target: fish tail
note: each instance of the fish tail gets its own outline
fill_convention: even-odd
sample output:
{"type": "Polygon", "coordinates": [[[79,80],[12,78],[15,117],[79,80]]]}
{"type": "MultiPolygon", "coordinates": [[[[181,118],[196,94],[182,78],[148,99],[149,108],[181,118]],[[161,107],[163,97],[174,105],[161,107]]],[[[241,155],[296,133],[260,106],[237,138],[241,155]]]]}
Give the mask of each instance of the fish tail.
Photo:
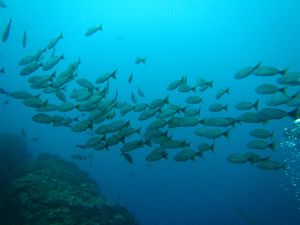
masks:
{"type": "Polygon", "coordinates": [[[225,131],[222,135],[227,139],[231,138],[230,137],[230,131],[232,130],[229,129],[225,131]]]}
{"type": "Polygon", "coordinates": [[[259,104],[259,100],[258,98],[254,104],[253,103],[253,107],[257,112],[259,104]]]}
{"type": "Polygon", "coordinates": [[[277,150],[276,149],[276,142],[275,141],[271,143],[267,146],[273,151],[277,150]]]}
{"type": "Polygon", "coordinates": [[[281,70],[278,72],[279,74],[284,75],[287,73],[288,69],[287,68],[282,70],[281,70]]]}

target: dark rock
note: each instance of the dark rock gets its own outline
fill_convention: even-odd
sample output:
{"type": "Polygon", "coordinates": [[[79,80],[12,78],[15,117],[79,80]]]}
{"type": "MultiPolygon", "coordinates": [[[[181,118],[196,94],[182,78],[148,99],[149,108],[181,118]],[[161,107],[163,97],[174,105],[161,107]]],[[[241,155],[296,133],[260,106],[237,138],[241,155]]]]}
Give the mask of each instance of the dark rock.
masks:
{"type": "Polygon", "coordinates": [[[27,174],[18,178],[7,187],[2,196],[3,208],[0,213],[0,220],[2,225],[39,225],[43,224],[52,225],[137,225],[134,218],[125,208],[112,204],[104,198],[100,196],[98,186],[93,180],[89,178],[88,174],[78,169],[77,165],[65,161],[56,156],[48,154],[41,154],[29,169],[27,174]]]}
{"type": "Polygon", "coordinates": [[[13,180],[22,174],[25,166],[30,162],[31,158],[30,154],[27,150],[25,139],[21,137],[13,134],[0,134],[0,189],[9,184],[13,180]]]}

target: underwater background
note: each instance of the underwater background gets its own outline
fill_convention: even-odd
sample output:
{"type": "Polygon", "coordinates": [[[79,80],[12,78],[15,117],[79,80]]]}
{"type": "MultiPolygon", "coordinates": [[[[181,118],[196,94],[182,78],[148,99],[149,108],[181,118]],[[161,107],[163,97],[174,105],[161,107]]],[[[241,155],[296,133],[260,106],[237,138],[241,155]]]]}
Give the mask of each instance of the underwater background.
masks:
{"type": "MultiPolygon", "coordinates": [[[[266,97],[257,94],[254,90],[260,83],[275,83],[277,78],[252,76],[240,80],[234,79],[235,72],[246,66],[253,66],[262,60],[262,64],[290,71],[300,71],[299,57],[300,49],[300,21],[299,16],[300,2],[291,0],[258,1],[218,0],[205,1],[187,0],[172,0],[158,1],[136,0],[118,1],[90,0],[12,1],[6,0],[7,8],[0,8],[0,26],[3,30],[11,17],[12,23],[8,40],[0,45],[0,68],[5,67],[5,74],[0,75],[0,87],[9,92],[23,89],[38,95],[39,91],[30,89],[26,77],[19,75],[21,68],[18,63],[21,58],[32,53],[45,46],[63,31],[63,38],[55,48],[56,54],[63,53],[65,60],[56,65],[54,70],[60,73],[71,63],[80,58],[81,63],[78,69],[78,77],[94,81],[99,75],[109,71],[118,70],[116,79],[109,82],[109,95],[112,99],[117,89],[118,100],[132,104],[131,94],[141,87],[145,94],[144,98],[138,96],[138,101],[147,102],[168,96],[172,103],[184,106],[188,93],[170,92],[165,88],[184,74],[192,85],[200,77],[214,81],[214,87],[202,92],[195,92],[203,98],[200,117],[223,116],[238,117],[241,113],[234,108],[235,103],[245,100],[254,101],[259,98],[262,108],[266,97]],[[213,113],[207,109],[215,100],[216,89],[230,87],[230,93],[223,96],[219,103],[228,104],[228,111],[213,113]],[[103,25],[103,30],[88,37],[84,35],[88,27],[103,25]],[[22,36],[26,28],[27,42],[26,48],[22,48],[22,36]],[[146,63],[136,64],[135,61],[138,56],[146,57],[146,63]],[[133,81],[129,85],[128,76],[133,73],[133,81]]],[[[31,154],[35,156],[42,152],[52,153],[70,161],[74,161],[82,169],[89,172],[91,177],[98,183],[102,194],[111,201],[126,207],[141,225],[255,224],[296,225],[300,223],[299,198],[300,184],[291,183],[291,177],[286,174],[285,169],[270,171],[261,170],[250,164],[234,164],[225,159],[232,153],[248,151],[246,145],[251,139],[248,134],[249,131],[262,126],[258,124],[238,124],[230,130],[229,139],[222,137],[215,140],[215,152],[206,152],[204,158],[179,162],[173,160],[176,150],[170,150],[167,160],[163,159],[150,163],[144,159],[153,147],[145,146],[132,152],[133,164],[128,163],[120,154],[122,143],[109,147],[108,151],[83,150],[75,146],[85,143],[90,136],[89,132],[77,133],[66,127],[54,127],[48,124],[36,123],[31,118],[37,111],[24,105],[22,101],[11,99],[5,95],[0,95],[1,104],[9,98],[9,103],[0,106],[0,132],[20,134],[22,128],[30,138],[39,137],[38,141],[34,142],[28,139],[27,144],[31,154]],[[78,153],[87,155],[92,154],[87,160],[75,160],[71,156],[78,153]]],[[[287,116],[281,119],[269,121],[264,127],[275,132],[273,139],[276,143],[276,151],[263,150],[264,156],[272,155],[272,159],[283,163],[291,156],[296,162],[295,167],[289,168],[299,179],[300,169],[300,157],[288,154],[298,146],[281,145],[284,129],[293,126],[293,119],[287,116]]],[[[193,128],[177,128],[169,131],[172,138],[187,140],[194,148],[206,139],[193,135],[193,128]]],[[[130,112],[123,117],[117,113],[114,119],[129,121],[134,128],[141,127],[144,131],[150,122],[137,120],[139,113],[130,112]]],[[[57,97],[48,95],[47,100],[58,104],[57,97]]],[[[40,70],[33,73],[37,75],[50,74],[40,70]]],[[[73,111],[62,115],[75,116],[79,114],[73,111]]],[[[290,95],[300,88],[292,85],[290,95]]],[[[292,110],[286,106],[279,106],[286,111],[292,110]]],[[[77,86],[72,83],[67,90],[77,86]]]]}

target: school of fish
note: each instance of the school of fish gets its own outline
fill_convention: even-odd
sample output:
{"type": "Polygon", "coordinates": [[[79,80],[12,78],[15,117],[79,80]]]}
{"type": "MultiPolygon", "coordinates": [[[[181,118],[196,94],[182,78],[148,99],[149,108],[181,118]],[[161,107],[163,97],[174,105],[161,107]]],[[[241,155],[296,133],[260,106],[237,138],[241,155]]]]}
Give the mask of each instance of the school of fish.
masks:
{"type": "MultiPolygon", "coordinates": [[[[229,154],[227,159],[230,163],[239,164],[249,163],[262,170],[277,170],[285,168],[285,164],[272,160],[272,151],[276,151],[276,142],[273,138],[275,133],[265,128],[265,124],[274,120],[278,120],[288,117],[295,119],[299,118],[300,91],[296,89],[300,86],[300,72],[293,72],[260,63],[242,68],[233,76],[235,80],[246,79],[250,76],[263,77],[272,77],[272,82],[261,84],[254,88],[258,100],[252,101],[247,100],[231,104],[223,104],[218,101],[225,95],[230,95],[230,87],[225,87],[214,91],[214,81],[200,78],[193,84],[188,82],[188,76],[183,75],[167,85],[168,95],[148,102],[140,100],[146,97],[142,87],[137,87],[137,93],[129,93],[131,101],[121,101],[117,91],[111,90],[110,85],[114,80],[118,79],[119,73],[118,69],[103,72],[94,80],[89,80],[81,76],[78,72],[81,62],[79,58],[68,64],[63,71],[58,72],[57,65],[65,59],[64,55],[55,53],[55,47],[65,38],[61,32],[45,46],[28,55],[21,57],[18,63],[20,67],[20,77],[28,80],[28,90],[9,90],[0,87],[0,94],[8,97],[3,105],[7,105],[10,98],[22,101],[25,106],[32,108],[36,111],[31,118],[35,122],[50,125],[54,127],[67,127],[70,131],[78,133],[85,132],[91,137],[84,143],[78,143],[77,147],[81,149],[92,149],[96,151],[119,149],[120,155],[129,163],[133,163],[133,152],[147,149],[146,161],[150,162],[167,159],[171,156],[176,162],[184,162],[190,160],[197,161],[205,158],[205,153],[217,151],[216,144],[219,139],[224,137],[228,139],[232,129],[254,123],[257,127],[249,132],[249,142],[245,144],[245,150],[229,154]],[[185,139],[177,139],[172,137],[172,132],[179,129],[190,129],[194,135],[193,140],[199,140],[198,146],[185,139]],[[212,89],[215,94],[215,101],[208,105],[203,104],[203,92],[212,89]],[[175,91],[185,96],[185,104],[179,104],[170,100],[175,91]],[[231,116],[228,111],[229,107],[239,112],[239,116],[231,116]],[[210,116],[202,116],[201,111],[205,108],[210,112],[210,116]],[[134,114],[137,119],[134,123],[126,115],[134,114]],[[269,96],[263,104],[259,98],[260,95],[269,96]],[[226,116],[217,116],[220,112],[229,114],[226,116]],[[260,156],[261,152],[268,152],[268,156],[260,156]],[[281,106],[290,107],[289,111],[283,110],[281,106]],[[132,125],[137,123],[142,125],[138,127],[132,125]],[[295,91],[290,95],[290,89],[295,91]],[[68,112],[73,116],[66,116],[68,112]]],[[[14,22],[10,18],[2,32],[2,43],[7,42],[14,22]]],[[[84,35],[86,38],[99,32],[103,32],[103,24],[89,28],[84,35]]],[[[89,160],[92,155],[84,156],[75,153],[71,158],[79,160],[89,160]]],[[[148,58],[138,56],[133,63],[146,65],[148,58]]],[[[27,47],[27,33],[26,28],[22,36],[22,49],[27,47]]],[[[131,72],[128,77],[128,86],[132,83],[134,76],[131,72]]],[[[5,76],[5,68],[0,65],[0,75],[5,76]]],[[[0,1],[0,8],[7,8],[5,1],[0,1]]],[[[22,127],[22,136],[27,135],[22,127]]],[[[38,137],[32,140],[38,141],[38,137]]]]}

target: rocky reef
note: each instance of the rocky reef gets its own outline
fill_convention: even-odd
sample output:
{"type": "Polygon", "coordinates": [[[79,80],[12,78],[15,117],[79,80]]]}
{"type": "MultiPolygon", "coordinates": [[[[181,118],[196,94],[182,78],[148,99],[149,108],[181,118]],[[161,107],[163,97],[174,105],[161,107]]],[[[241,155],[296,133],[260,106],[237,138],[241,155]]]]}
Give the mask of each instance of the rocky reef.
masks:
{"type": "Polygon", "coordinates": [[[55,155],[43,153],[27,167],[26,173],[9,183],[0,193],[0,220],[2,225],[39,225],[43,224],[52,225],[136,225],[138,224],[130,213],[125,208],[111,203],[101,196],[97,184],[89,177],[87,173],[82,171],[73,163],[67,162],[55,155]]]}

